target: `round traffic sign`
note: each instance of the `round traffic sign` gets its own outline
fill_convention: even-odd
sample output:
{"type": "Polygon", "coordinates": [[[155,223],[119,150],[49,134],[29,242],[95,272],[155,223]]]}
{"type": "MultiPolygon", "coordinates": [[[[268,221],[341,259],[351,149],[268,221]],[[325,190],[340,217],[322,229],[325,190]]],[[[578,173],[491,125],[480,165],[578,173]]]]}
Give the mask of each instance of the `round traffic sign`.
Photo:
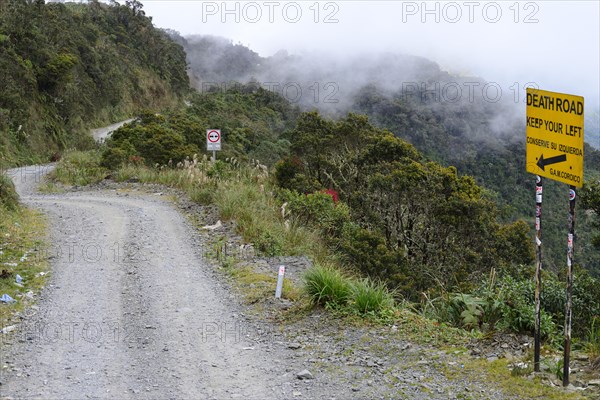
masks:
{"type": "Polygon", "coordinates": [[[207,135],[208,141],[212,143],[218,143],[220,140],[220,132],[216,130],[211,130],[213,131],[209,131],[207,135]]]}

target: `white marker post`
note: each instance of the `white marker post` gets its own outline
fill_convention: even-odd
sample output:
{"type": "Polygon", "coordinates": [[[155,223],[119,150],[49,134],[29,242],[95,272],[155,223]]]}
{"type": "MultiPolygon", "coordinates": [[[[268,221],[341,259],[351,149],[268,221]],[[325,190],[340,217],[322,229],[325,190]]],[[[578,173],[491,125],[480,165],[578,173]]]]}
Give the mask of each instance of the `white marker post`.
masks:
{"type": "Polygon", "coordinates": [[[216,161],[216,151],[221,151],[221,133],[220,129],[209,129],[206,131],[207,147],[207,151],[213,151],[212,161],[216,161]]]}
{"type": "Polygon", "coordinates": [[[275,296],[275,298],[281,299],[282,291],[284,280],[285,270],[285,266],[281,265],[279,268],[278,278],[275,296]]]}

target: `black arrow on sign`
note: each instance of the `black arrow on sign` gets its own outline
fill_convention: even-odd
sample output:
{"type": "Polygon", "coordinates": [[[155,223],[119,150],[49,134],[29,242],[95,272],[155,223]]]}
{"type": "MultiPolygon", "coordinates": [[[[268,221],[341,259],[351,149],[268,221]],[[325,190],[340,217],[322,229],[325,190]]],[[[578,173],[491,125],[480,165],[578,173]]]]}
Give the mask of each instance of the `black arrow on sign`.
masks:
{"type": "Polygon", "coordinates": [[[537,163],[538,167],[545,171],[545,166],[562,162],[566,162],[567,158],[566,154],[561,155],[544,159],[543,154],[542,154],[539,159],[537,163]]]}

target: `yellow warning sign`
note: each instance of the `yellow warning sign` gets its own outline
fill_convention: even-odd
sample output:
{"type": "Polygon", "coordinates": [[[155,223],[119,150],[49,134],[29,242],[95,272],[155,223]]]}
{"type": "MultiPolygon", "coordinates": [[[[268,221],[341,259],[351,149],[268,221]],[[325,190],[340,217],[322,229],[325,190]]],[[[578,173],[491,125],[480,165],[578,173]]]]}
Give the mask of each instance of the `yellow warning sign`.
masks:
{"type": "Polygon", "coordinates": [[[532,173],[578,187],[583,186],[584,134],[584,98],[580,96],[569,95],[536,89],[528,88],[527,93],[526,122],[526,171],[532,173]]]}

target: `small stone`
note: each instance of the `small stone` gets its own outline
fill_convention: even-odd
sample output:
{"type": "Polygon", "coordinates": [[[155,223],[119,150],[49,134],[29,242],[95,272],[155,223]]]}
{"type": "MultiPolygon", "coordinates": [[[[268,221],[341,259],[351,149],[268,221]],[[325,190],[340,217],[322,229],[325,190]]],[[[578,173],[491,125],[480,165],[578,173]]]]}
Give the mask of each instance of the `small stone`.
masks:
{"type": "Polygon", "coordinates": [[[12,326],[8,326],[0,330],[0,333],[8,333],[16,329],[16,325],[10,325],[12,326]]]}
{"type": "Polygon", "coordinates": [[[300,343],[294,342],[295,343],[290,343],[288,346],[289,349],[294,349],[292,350],[300,349],[302,347],[300,343]]]}
{"type": "Polygon", "coordinates": [[[590,380],[588,383],[589,386],[600,386],[600,379],[593,379],[595,380],[590,380]]]}
{"type": "Polygon", "coordinates": [[[312,379],[314,378],[310,371],[309,371],[306,369],[304,369],[296,374],[297,378],[301,380],[305,380],[312,379]]]}
{"type": "Polygon", "coordinates": [[[302,396],[302,393],[298,391],[293,391],[292,394],[295,397],[302,396]]]}
{"type": "Polygon", "coordinates": [[[491,362],[499,360],[498,359],[498,357],[494,356],[490,357],[489,358],[488,356],[487,361],[491,362]]]}

